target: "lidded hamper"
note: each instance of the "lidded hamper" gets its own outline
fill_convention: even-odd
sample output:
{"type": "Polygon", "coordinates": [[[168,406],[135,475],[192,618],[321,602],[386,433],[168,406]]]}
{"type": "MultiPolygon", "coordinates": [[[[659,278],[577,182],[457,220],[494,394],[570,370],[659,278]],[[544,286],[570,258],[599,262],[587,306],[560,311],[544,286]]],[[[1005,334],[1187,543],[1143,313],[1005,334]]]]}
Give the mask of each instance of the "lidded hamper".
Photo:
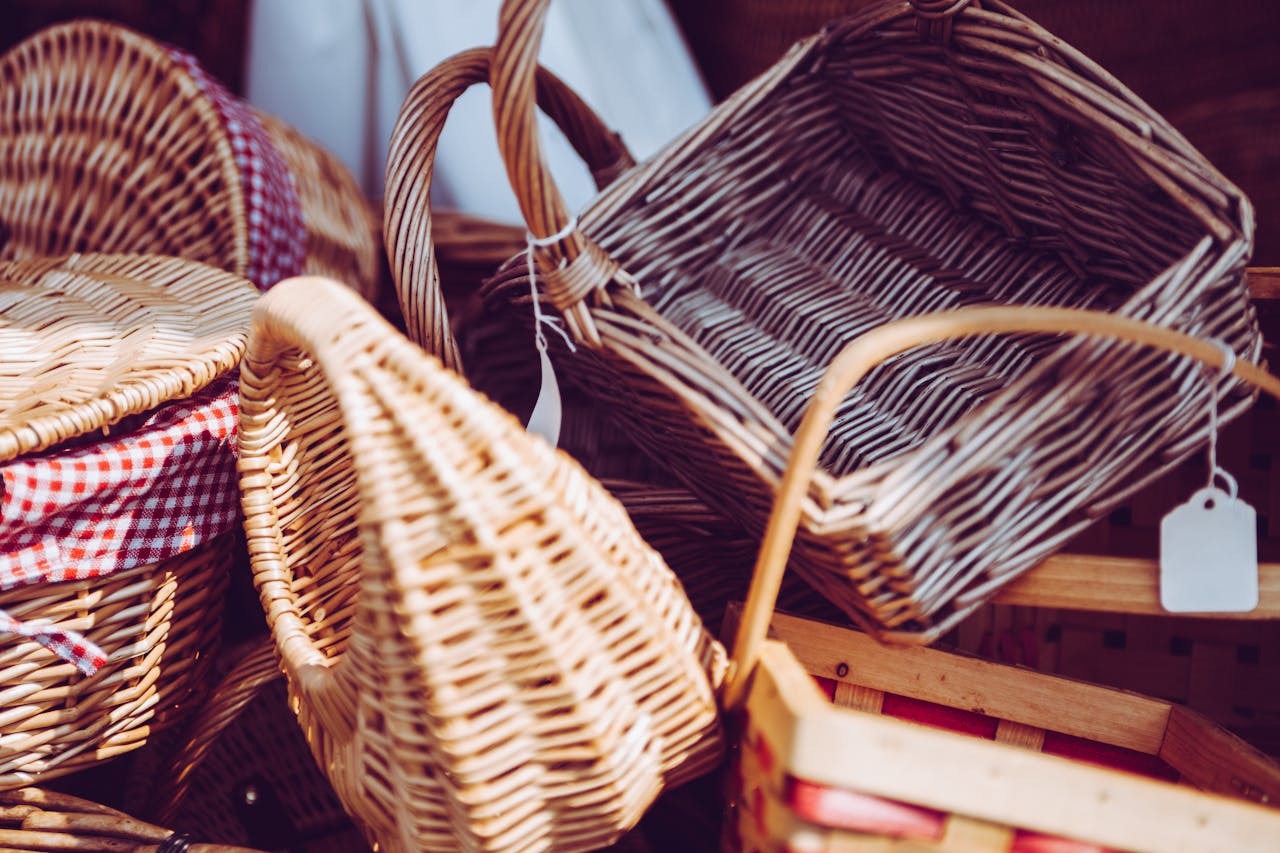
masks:
{"type": "Polygon", "coordinates": [[[333,276],[372,300],[378,282],[377,222],[353,178],[336,158],[277,119],[259,113],[206,74],[190,55],[114,24],[85,20],[50,27],[23,41],[0,57],[0,222],[0,258],[21,258],[79,251],[146,252],[195,259],[249,278],[264,289],[287,276],[306,272],[333,276]]]}
{"type": "MultiPolygon", "coordinates": [[[[510,0],[504,5],[492,73],[499,144],[532,235],[541,311],[558,319],[576,346],[548,334],[557,368],[614,413],[616,426],[717,510],[759,530],[804,406],[828,361],[844,343],[894,318],[991,302],[1104,310],[1223,341],[1249,362],[1259,359],[1260,341],[1242,278],[1254,234],[1250,204],[1166,123],[1095,64],[996,0],[880,2],[810,38],[650,161],[620,176],[575,219],[570,219],[541,160],[533,117],[533,69],[547,0],[510,0]]],[[[1205,436],[1209,384],[1196,367],[1149,350],[1134,356],[1113,342],[1022,336],[943,342],[901,355],[875,372],[845,403],[810,489],[794,560],[798,573],[864,626],[885,637],[914,642],[934,640],[1003,585],[1040,561],[1115,503],[1194,450],[1205,436]]],[[[529,262],[521,252],[488,285],[490,302],[531,321],[529,262]]],[[[1245,392],[1224,388],[1224,419],[1248,406],[1245,392]]],[[[420,328],[433,328],[433,305],[414,289],[420,328]]]]}
{"type": "Polygon", "coordinates": [[[257,293],[249,281],[205,265],[173,258],[93,254],[0,263],[0,589],[0,790],[48,779],[139,747],[157,730],[172,723],[203,689],[221,625],[222,594],[233,559],[237,510],[234,461],[236,386],[228,377],[244,349],[248,321],[257,293]]]}
{"type": "Polygon", "coordinates": [[[351,293],[322,279],[288,281],[260,300],[241,374],[240,483],[253,574],[287,675],[292,706],[339,798],[378,845],[389,850],[596,849],[632,827],[659,791],[710,770],[720,761],[721,737],[714,690],[723,673],[723,650],[705,630],[671,573],[637,535],[620,507],[570,459],[523,432],[519,424],[394,330],[351,293]]]}

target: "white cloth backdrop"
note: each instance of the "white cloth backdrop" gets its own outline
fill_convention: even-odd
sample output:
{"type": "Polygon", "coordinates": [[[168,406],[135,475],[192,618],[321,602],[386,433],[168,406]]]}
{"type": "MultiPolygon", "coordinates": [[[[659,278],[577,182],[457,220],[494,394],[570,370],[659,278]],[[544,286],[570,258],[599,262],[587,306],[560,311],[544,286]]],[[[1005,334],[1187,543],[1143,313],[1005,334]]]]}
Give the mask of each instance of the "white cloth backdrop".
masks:
{"type": "MultiPolygon", "coordinates": [[[[401,103],[413,82],[442,59],[470,47],[494,43],[499,0],[256,0],[252,9],[247,76],[249,101],[282,117],[333,151],[348,165],[370,197],[381,197],[387,144],[401,103]]],[[[709,99],[663,0],[555,0],[549,13],[541,61],[574,87],[625,140],[638,160],[648,157],[709,110],[709,99]]],[[[504,221],[518,222],[518,212],[497,153],[488,87],[479,86],[460,99],[440,143],[433,203],[504,221]]],[[[568,144],[545,122],[544,136],[549,162],[572,210],[579,208],[595,193],[589,176],[568,144]]]]}

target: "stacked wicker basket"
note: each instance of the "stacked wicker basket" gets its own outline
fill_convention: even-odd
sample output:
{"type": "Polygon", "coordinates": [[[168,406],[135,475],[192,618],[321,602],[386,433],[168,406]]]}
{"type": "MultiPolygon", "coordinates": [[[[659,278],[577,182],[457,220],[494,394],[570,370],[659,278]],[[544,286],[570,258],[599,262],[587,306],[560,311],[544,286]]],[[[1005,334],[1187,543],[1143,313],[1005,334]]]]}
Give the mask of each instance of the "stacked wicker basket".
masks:
{"type": "Polygon", "coordinates": [[[223,595],[241,557],[235,467],[237,400],[234,372],[243,353],[256,290],[308,269],[332,275],[372,297],[378,271],[373,219],[349,175],[326,153],[275,119],[255,113],[207,76],[190,57],[111,24],[81,22],[47,29],[0,56],[0,251],[3,285],[0,474],[4,479],[0,663],[0,790],[46,781],[137,749],[203,701],[222,624],[223,595]]]}
{"type": "MultiPolygon", "coordinates": [[[[339,164],[292,129],[237,100],[182,53],[106,23],[52,27],[0,57],[0,473],[4,476],[0,632],[0,846],[10,849],[226,850],[197,841],[297,850],[645,850],[643,817],[675,816],[657,846],[689,845],[696,821],[728,850],[1069,851],[1271,850],[1280,836],[1280,765],[1185,706],[919,646],[943,638],[1024,664],[1082,624],[1045,603],[1123,613],[1152,610],[1149,564],[1052,554],[1100,519],[1146,508],[1142,491],[1280,383],[1260,366],[1264,344],[1244,273],[1255,233],[1251,203],[1161,117],[1090,60],[997,0],[871,0],[794,48],[650,161],[640,165],[583,101],[536,62],[549,0],[503,0],[495,46],[456,55],[419,80],[391,139],[383,239],[406,334],[378,315],[376,221],[339,164]],[[478,82],[490,82],[500,148],[529,232],[431,211],[435,147],[454,100],[478,82]],[[539,152],[537,107],[559,124],[595,176],[601,194],[571,217],[539,152]],[[45,782],[131,752],[130,810],[175,832],[42,787],[45,782]],[[561,382],[565,451],[550,447],[513,418],[547,402],[552,377],[561,382]],[[220,648],[226,585],[238,582],[258,595],[229,616],[254,638],[220,648]]],[[[1267,565],[1258,616],[1280,612],[1280,569],[1267,565]]],[[[1126,621],[1131,653],[1148,638],[1126,621]]]]}

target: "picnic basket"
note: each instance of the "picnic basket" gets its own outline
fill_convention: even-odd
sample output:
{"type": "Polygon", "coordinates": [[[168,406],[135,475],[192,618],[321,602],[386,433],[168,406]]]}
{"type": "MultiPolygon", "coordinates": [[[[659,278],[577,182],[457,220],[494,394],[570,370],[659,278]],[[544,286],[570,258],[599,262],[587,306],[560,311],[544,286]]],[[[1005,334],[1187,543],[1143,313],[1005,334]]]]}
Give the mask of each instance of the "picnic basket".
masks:
{"type": "MultiPolygon", "coordinates": [[[[927,649],[888,649],[853,631],[772,613],[810,475],[820,456],[823,438],[845,394],[885,358],[928,342],[975,335],[1066,332],[1103,336],[1165,349],[1223,369],[1227,357],[1212,344],[1124,317],[1076,310],[998,307],[966,309],[897,321],[867,334],[838,355],[805,415],[770,520],[736,637],[724,704],[740,713],[736,819],[725,847],[763,853],[799,849],[1021,851],[1269,851],[1280,836],[1280,767],[1198,714],[1162,701],[927,649]],[[984,744],[877,715],[933,724],[1009,744],[984,744]],[[1153,771],[1164,784],[1090,767],[1100,762],[1124,769],[1153,771]],[[831,694],[825,697],[809,676],[827,678],[831,694]],[[1180,790],[1167,781],[1178,780],[1201,791],[1180,790]]],[[[1232,372],[1280,398],[1280,381],[1249,363],[1235,363],[1232,372]]]]}
{"type": "Polygon", "coordinates": [[[112,23],[84,20],[48,27],[0,56],[0,73],[5,81],[0,103],[0,258],[51,256],[73,251],[143,252],[192,258],[246,277],[265,289],[283,277],[308,272],[332,276],[373,299],[378,277],[377,221],[353,179],[335,158],[280,121],[255,111],[206,74],[191,56],[112,23]]]}
{"type": "Polygon", "coordinates": [[[243,350],[256,289],[237,276],[194,262],[151,256],[77,255],[0,263],[0,519],[0,790],[52,778],[142,746],[153,733],[175,722],[204,687],[211,655],[219,635],[222,594],[234,558],[237,516],[233,443],[236,420],[235,384],[227,378],[243,350]]]}
{"type": "Polygon", "coordinates": [[[323,279],[288,281],[260,300],[241,372],[241,490],[251,567],[288,681],[291,705],[337,795],[373,841],[386,849],[592,849],[610,842],[634,825],[658,792],[717,766],[722,750],[713,690],[722,673],[723,649],[705,631],[673,576],[632,529],[621,507],[567,457],[524,433],[518,423],[400,335],[354,295],[323,279]]]}
{"type": "MultiPolygon", "coordinates": [[[[547,335],[558,371],[587,389],[625,434],[716,510],[760,530],[801,412],[826,363],[843,343],[893,318],[990,302],[1102,309],[1224,341],[1244,360],[1258,360],[1260,341],[1242,280],[1254,233],[1250,204],[1160,118],[1089,60],[997,2],[878,2],[809,39],[647,163],[624,173],[572,220],[541,160],[533,117],[533,68],[547,0],[512,0],[504,5],[492,73],[495,119],[509,176],[537,245],[532,252],[542,313],[558,319],[576,346],[547,335]]],[[[940,343],[889,362],[846,402],[809,490],[794,559],[798,573],[868,630],[898,641],[932,642],[1002,586],[1041,561],[1114,504],[1190,453],[1205,436],[1205,385],[1193,366],[1150,351],[1128,359],[1111,343],[1030,336],[940,343]]],[[[531,322],[529,258],[522,252],[506,264],[486,288],[490,303],[531,322]]],[[[433,328],[435,306],[417,292],[418,328],[433,328]]],[[[1247,394],[1228,387],[1225,419],[1245,409],[1247,394]]]]}
{"type": "Polygon", "coordinates": [[[56,851],[105,851],[109,853],[256,853],[246,848],[196,842],[189,836],[140,821],[114,809],[66,794],[35,787],[0,792],[0,847],[13,853],[56,851]]]}

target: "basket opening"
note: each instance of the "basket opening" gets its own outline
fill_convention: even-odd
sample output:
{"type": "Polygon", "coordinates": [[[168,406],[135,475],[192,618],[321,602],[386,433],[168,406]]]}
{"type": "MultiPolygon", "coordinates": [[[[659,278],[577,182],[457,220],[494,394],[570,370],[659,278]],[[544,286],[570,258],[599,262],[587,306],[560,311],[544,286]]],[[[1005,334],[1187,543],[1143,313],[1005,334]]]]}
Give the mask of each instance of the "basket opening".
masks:
{"type": "Polygon", "coordinates": [[[287,558],[294,604],[312,640],[324,654],[334,659],[343,653],[349,640],[356,605],[363,551],[358,529],[358,492],[354,468],[345,461],[351,457],[343,422],[330,417],[332,396],[322,372],[311,368],[311,360],[296,351],[279,359],[275,368],[281,373],[270,384],[285,390],[272,396],[284,425],[273,486],[282,546],[280,553],[287,558]]]}
{"type": "MultiPolygon", "coordinates": [[[[856,21],[839,28],[773,92],[752,106],[618,215],[624,221],[598,238],[644,284],[646,300],[727,369],[790,430],[794,430],[825,367],[845,343],[894,318],[985,303],[1044,305],[1143,312],[1150,280],[1196,249],[1208,229],[1146,175],[1164,168],[1089,116],[1036,88],[1041,74],[1005,57],[997,74],[981,60],[920,42],[913,28],[893,20],[875,38],[856,32],[856,21]]],[[[837,418],[823,456],[825,470],[840,477],[909,453],[1002,391],[1064,345],[1059,339],[1027,336],[942,343],[903,354],[875,371],[851,394],[837,418]]],[[[975,37],[969,53],[990,48],[975,37]]]]}

